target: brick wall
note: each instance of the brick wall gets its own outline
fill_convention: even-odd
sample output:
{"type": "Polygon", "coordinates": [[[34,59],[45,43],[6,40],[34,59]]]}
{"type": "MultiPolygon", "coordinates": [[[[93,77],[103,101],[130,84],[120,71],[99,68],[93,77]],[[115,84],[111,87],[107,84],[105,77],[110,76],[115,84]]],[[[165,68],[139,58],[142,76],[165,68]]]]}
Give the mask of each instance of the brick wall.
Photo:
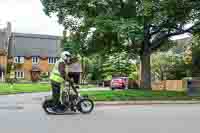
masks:
{"type": "Polygon", "coordinates": [[[7,63],[7,57],[2,55],[1,57],[0,55],[0,64],[2,65],[6,65],[7,63]]]}
{"type": "Polygon", "coordinates": [[[16,72],[17,71],[23,71],[24,73],[24,79],[27,80],[31,80],[31,77],[30,72],[32,69],[32,59],[30,58],[27,59],[26,57],[24,60],[24,63],[22,64],[17,64],[16,72]]]}
{"type": "Polygon", "coordinates": [[[49,70],[49,68],[48,59],[41,59],[40,57],[40,61],[38,65],[42,73],[43,72],[48,72],[49,70]]]}
{"type": "MultiPolygon", "coordinates": [[[[25,78],[23,79],[27,80],[31,80],[31,72],[33,64],[32,63],[32,58],[25,58],[24,61],[24,63],[17,66],[19,67],[15,70],[19,71],[23,71],[25,76],[25,78]]],[[[49,58],[45,59],[40,58],[39,63],[40,64],[35,64],[41,71],[42,72],[51,72],[52,69],[54,65],[52,64],[48,64],[48,59],[49,58]]]]}

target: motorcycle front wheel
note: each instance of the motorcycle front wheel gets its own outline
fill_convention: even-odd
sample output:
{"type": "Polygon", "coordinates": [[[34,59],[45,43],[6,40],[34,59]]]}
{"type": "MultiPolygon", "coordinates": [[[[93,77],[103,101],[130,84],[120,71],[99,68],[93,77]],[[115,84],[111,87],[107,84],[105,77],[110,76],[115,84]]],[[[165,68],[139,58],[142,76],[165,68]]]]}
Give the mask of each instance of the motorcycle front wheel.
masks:
{"type": "Polygon", "coordinates": [[[81,113],[86,114],[91,113],[93,111],[94,107],[94,102],[90,99],[83,99],[79,101],[77,107],[78,105],[78,109],[81,113]]]}

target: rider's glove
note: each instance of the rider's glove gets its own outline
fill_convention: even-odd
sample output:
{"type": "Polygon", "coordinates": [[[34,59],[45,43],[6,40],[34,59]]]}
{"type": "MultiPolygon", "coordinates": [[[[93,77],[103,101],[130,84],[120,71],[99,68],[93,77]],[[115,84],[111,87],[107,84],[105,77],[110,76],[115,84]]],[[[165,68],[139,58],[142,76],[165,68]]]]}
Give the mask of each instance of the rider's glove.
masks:
{"type": "Polygon", "coordinates": [[[81,96],[79,92],[77,96],[80,97],[81,96]]]}

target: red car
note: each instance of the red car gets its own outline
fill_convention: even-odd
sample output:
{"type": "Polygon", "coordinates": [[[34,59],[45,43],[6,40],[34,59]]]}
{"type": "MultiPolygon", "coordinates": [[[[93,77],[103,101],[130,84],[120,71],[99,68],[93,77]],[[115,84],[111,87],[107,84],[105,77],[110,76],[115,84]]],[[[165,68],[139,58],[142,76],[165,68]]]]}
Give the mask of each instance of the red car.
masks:
{"type": "Polygon", "coordinates": [[[113,78],[111,81],[111,82],[110,86],[112,90],[117,89],[126,89],[127,87],[126,88],[127,84],[127,80],[128,81],[126,77],[120,77],[116,78],[113,78]]]}

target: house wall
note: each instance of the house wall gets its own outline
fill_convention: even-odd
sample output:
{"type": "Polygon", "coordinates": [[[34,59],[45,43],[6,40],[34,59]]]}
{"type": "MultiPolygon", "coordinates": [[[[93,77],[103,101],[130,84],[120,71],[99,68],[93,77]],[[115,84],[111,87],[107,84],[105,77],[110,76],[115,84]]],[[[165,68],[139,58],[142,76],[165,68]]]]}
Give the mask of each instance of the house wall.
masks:
{"type": "Polygon", "coordinates": [[[27,80],[31,80],[31,76],[32,64],[32,58],[28,58],[30,59],[25,59],[25,64],[24,62],[23,66],[25,73],[25,79],[27,80]]]}
{"type": "Polygon", "coordinates": [[[0,55],[0,64],[2,65],[6,65],[7,63],[7,56],[3,55],[0,55]]]}
{"type": "MultiPolygon", "coordinates": [[[[23,64],[17,64],[17,68],[16,71],[23,71],[24,73],[24,80],[31,80],[31,73],[32,67],[34,64],[33,64],[32,63],[32,58],[26,58],[25,57],[24,62],[23,64]]],[[[51,72],[52,69],[54,65],[52,64],[48,64],[48,59],[49,58],[45,59],[40,58],[39,64],[35,64],[37,66],[41,71],[42,72],[51,72]]]]}
{"type": "Polygon", "coordinates": [[[31,80],[31,76],[30,72],[32,68],[32,59],[30,58],[27,59],[26,57],[24,60],[24,63],[22,64],[17,64],[16,72],[17,71],[23,71],[24,73],[24,79],[27,80],[31,80]]]}
{"type": "Polygon", "coordinates": [[[38,65],[38,66],[42,72],[48,72],[49,70],[48,59],[41,59],[40,57],[40,61],[38,65]]]}
{"type": "MultiPolygon", "coordinates": [[[[52,70],[54,66],[54,64],[49,64],[48,62],[48,58],[40,58],[39,60],[39,64],[32,64],[32,60],[31,56],[30,58],[26,58],[25,56],[24,63],[22,64],[16,64],[16,71],[20,71],[24,72],[24,80],[28,80],[31,81],[31,71],[33,67],[33,65],[37,66],[41,71],[41,73],[43,72],[47,72],[51,73],[52,70]]],[[[81,74],[81,70],[82,71],[80,67],[75,67],[75,65],[73,70],[71,67],[71,72],[80,72],[81,74]]],[[[78,66],[80,66],[79,64],[78,66]]]]}

